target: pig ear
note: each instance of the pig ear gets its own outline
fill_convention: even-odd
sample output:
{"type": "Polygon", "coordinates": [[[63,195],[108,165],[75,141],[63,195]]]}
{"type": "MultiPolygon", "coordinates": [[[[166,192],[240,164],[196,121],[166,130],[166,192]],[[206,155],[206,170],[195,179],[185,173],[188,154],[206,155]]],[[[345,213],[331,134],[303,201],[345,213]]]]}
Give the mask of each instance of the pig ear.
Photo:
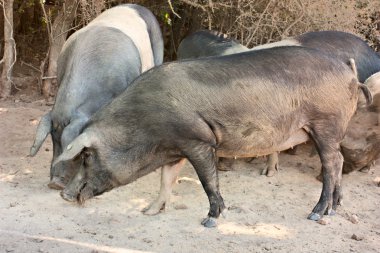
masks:
{"type": "Polygon", "coordinates": [[[369,78],[365,80],[364,85],[366,85],[373,95],[379,94],[380,92],[380,72],[377,72],[369,77],[369,78]]]}
{"type": "Polygon", "coordinates": [[[52,125],[51,117],[50,112],[49,112],[42,117],[37,128],[37,130],[34,142],[31,148],[30,149],[30,156],[35,156],[36,154],[39,150],[44,141],[48,135],[49,134],[51,133],[52,125]]]}
{"type": "Polygon", "coordinates": [[[91,147],[92,145],[95,141],[95,136],[92,134],[86,133],[82,133],[70,143],[59,157],[54,162],[53,166],[54,166],[60,162],[70,160],[78,156],[85,147],[91,147]]]}
{"type": "Polygon", "coordinates": [[[365,80],[364,85],[367,89],[367,92],[365,89],[361,89],[364,91],[360,93],[358,102],[358,106],[359,108],[363,108],[371,104],[373,99],[370,99],[370,104],[367,98],[369,96],[368,93],[370,93],[372,98],[373,97],[379,94],[380,94],[380,72],[377,72],[369,77],[365,80]],[[367,93],[367,96],[364,95],[367,93]]]}

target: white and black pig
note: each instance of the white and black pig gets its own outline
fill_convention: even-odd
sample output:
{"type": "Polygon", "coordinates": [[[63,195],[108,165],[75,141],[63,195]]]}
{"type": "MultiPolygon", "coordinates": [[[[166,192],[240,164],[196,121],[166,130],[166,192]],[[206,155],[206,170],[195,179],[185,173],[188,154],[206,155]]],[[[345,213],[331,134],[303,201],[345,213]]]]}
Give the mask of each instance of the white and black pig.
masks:
{"type": "Polygon", "coordinates": [[[75,164],[69,163],[64,163],[54,166],[53,163],[66,147],[72,141],[81,133],[91,116],[97,111],[126,89],[129,84],[143,72],[162,63],[163,59],[163,41],[159,25],[153,14],[147,9],[141,6],[132,4],[125,4],[106,10],[85,27],[71,35],[64,45],[58,60],[58,74],[57,79],[59,87],[53,109],[42,117],[38,127],[34,143],[29,153],[34,156],[38,151],[47,136],[51,134],[53,142],[53,157],[50,172],[51,180],[48,186],[55,189],[62,189],[74,172],[75,164]]]}

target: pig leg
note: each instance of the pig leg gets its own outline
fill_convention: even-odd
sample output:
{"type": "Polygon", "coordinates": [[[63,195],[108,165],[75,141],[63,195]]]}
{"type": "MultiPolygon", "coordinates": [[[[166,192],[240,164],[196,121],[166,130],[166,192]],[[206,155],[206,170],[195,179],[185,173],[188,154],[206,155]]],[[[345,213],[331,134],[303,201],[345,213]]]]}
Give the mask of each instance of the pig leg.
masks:
{"type": "Polygon", "coordinates": [[[275,152],[275,153],[268,155],[267,163],[267,167],[266,168],[262,170],[261,175],[266,175],[267,177],[271,177],[275,175],[276,172],[278,172],[278,152],[275,152]]]}
{"type": "Polygon", "coordinates": [[[323,186],[321,195],[319,200],[317,204],[314,208],[312,212],[308,217],[308,219],[315,220],[319,220],[324,214],[333,215],[342,197],[342,192],[341,181],[342,177],[343,157],[341,153],[340,154],[339,142],[334,140],[334,138],[324,136],[322,139],[320,136],[314,132],[310,132],[312,137],[315,142],[321,160],[322,166],[322,170],[323,186]]]}
{"type": "Polygon", "coordinates": [[[143,209],[143,213],[146,215],[154,215],[159,213],[160,211],[165,209],[165,206],[167,206],[170,200],[170,197],[172,192],[172,188],[177,179],[178,175],[186,160],[182,159],[177,163],[173,165],[166,165],[162,167],[161,172],[161,183],[159,195],[155,201],[153,202],[147,207],[143,209]]]}
{"type": "Polygon", "coordinates": [[[286,151],[287,154],[292,155],[296,155],[297,154],[298,146],[296,146],[287,150],[286,151]]]}
{"type": "Polygon", "coordinates": [[[368,173],[370,171],[371,167],[371,165],[366,165],[368,166],[365,166],[359,170],[360,172],[364,173],[368,173]]]}
{"type": "Polygon", "coordinates": [[[53,163],[62,152],[62,148],[60,138],[59,139],[56,135],[52,134],[53,148],[53,158],[51,163],[50,172],[50,182],[48,183],[48,187],[52,189],[61,190],[64,188],[64,185],[61,180],[53,180],[55,171],[56,171],[56,165],[53,169],[53,163]]]}
{"type": "MultiPolygon", "coordinates": [[[[62,164],[58,164],[51,168],[51,180],[48,185],[51,189],[63,189],[68,182],[71,178],[76,172],[74,166],[63,166],[62,164]]],[[[79,135],[83,127],[88,120],[87,117],[82,116],[75,119],[67,126],[65,128],[62,133],[61,139],[62,149],[65,149],[68,145],[70,143],[79,135]]]]}
{"type": "Polygon", "coordinates": [[[232,170],[233,162],[234,160],[231,158],[224,158],[220,157],[218,163],[218,170],[223,171],[228,171],[232,170]]]}
{"type": "MultiPolygon", "coordinates": [[[[216,227],[216,220],[220,215],[225,208],[224,203],[219,191],[219,185],[217,167],[217,158],[215,153],[215,149],[210,146],[206,144],[201,144],[197,143],[195,147],[191,150],[187,151],[183,150],[185,155],[193,166],[197,174],[208,197],[210,206],[209,212],[207,217],[200,223],[206,227],[216,227]]],[[[189,144],[187,148],[191,147],[193,145],[189,144]]]]}

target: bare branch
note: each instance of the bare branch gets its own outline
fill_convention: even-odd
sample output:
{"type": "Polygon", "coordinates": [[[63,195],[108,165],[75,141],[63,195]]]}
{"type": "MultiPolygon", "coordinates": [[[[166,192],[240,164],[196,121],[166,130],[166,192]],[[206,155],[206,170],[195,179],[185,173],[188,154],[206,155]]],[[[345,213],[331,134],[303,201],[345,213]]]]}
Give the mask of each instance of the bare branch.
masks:
{"type": "Polygon", "coordinates": [[[289,31],[291,28],[302,20],[305,14],[305,10],[303,5],[301,1],[297,1],[299,6],[301,10],[301,15],[284,30],[284,32],[283,32],[281,37],[287,37],[289,35],[289,31]]]}
{"type": "Polygon", "coordinates": [[[205,13],[207,10],[205,9],[207,8],[202,5],[197,3],[192,2],[194,1],[186,0],[179,0],[182,2],[193,7],[202,9],[205,13]]]}
{"type": "Polygon", "coordinates": [[[43,80],[50,79],[55,79],[58,77],[56,76],[50,76],[46,77],[42,77],[41,79],[43,80]]]}
{"type": "Polygon", "coordinates": [[[43,0],[40,0],[40,5],[42,9],[44,15],[45,21],[46,19],[47,30],[49,38],[50,44],[53,40],[51,31],[52,29],[51,16],[47,14],[45,7],[44,2],[43,0]]]}
{"type": "Polygon", "coordinates": [[[168,3],[171,10],[173,14],[179,18],[181,18],[179,14],[176,12],[175,12],[173,7],[172,4],[171,0],[168,0],[168,3]]]}
{"type": "Polygon", "coordinates": [[[261,14],[257,23],[256,26],[255,30],[253,31],[251,35],[248,39],[246,43],[246,45],[249,45],[251,42],[253,38],[256,34],[260,26],[261,21],[262,23],[263,18],[267,11],[273,0],[270,0],[266,6],[264,10],[261,14]]]}
{"type": "Polygon", "coordinates": [[[41,73],[40,69],[39,69],[31,64],[27,63],[23,61],[21,61],[21,66],[24,65],[25,65],[38,72],[41,73]]]}

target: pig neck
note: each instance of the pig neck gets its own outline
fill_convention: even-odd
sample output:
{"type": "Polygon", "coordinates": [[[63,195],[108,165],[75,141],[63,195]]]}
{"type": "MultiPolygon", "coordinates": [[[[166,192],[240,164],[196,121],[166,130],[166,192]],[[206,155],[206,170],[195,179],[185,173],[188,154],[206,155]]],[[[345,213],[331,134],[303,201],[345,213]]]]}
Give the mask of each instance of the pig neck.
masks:
{"type": "Polygon", "coordinates": [[[127,154],[131,156],[135,156],[133,161],[131,162],[132,172],[132,177],[130,177],[120,181],[122,185],[128,184],[160,168],[165,165],[173,163],[179,160],[181,158],[171,156],[163,152],[158,151],[158,148],[151,150],[144,150],[135,151],[135,154],[127,154]]]}
{"type": "Polygon", "coordinates": [[[167,164],[175,162],[181,159],[179,150],[164,146],[161,139],[155,139],[147,138],[148,134],[139,127],[130,122],[121,136],[117,135],[121,132],[111,128],[101,129],[104,131],[93,131],[92,134],[95,134],[103,140],[101,145],[107,147],[105,150],[111,150],[117,154],[116,159],[119,159],[125,166],[119,169],[115,169],[111,172],[117,180],[119,185],[125,185],[130,183],[141,177],[146,175],[167,164]],[[125,173],[126,169],[130,173],[125,173]]]}

